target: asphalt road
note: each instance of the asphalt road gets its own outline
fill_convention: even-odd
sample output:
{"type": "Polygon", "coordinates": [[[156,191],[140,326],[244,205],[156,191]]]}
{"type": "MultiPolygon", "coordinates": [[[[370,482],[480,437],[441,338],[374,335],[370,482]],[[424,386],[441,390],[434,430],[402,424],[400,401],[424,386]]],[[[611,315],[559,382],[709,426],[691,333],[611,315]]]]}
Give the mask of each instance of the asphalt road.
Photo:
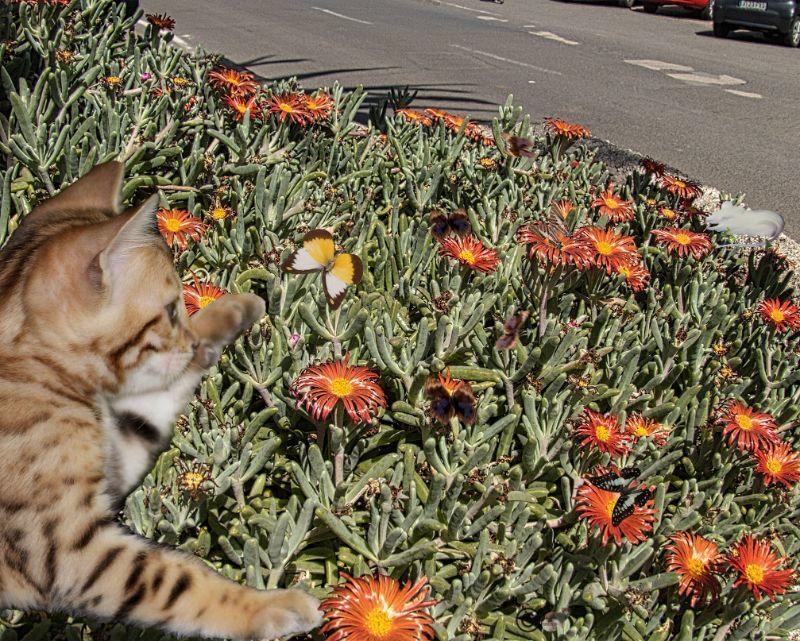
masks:
{"type": "Polygon", "coordinates": [[[726,41],[712,37],[711,24],[675,7],[651,15],[606,4],[568,3],[555,0],[508,0],[503,4],[472,0],[141,0],[145,11],[166,12],[177,20],[176,35],[188,44],[219,52],[266,79],[297,76],[305,88],[330,85],[336,80],[348,87],[362,85],[371,92],[385,93],[390,87],[407,84],[420,90],[414,106],[437,105],[487,121],[509,94],[535,119],[556,115],[588,126],[594,136],[659,159],[724,192],[745,192],[751,207],[779,210],[787,219],[786,233],[800,238],[800,181],[798,175],[800,132],[800,51],[769,43],[757,35],[739,31],[726,41]]]}

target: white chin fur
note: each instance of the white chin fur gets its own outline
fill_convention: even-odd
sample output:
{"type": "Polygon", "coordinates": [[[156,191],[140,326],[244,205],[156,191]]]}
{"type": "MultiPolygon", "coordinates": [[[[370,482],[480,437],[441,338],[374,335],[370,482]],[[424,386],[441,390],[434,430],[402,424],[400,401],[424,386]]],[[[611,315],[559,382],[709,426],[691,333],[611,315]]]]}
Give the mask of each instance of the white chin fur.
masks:
{"type": "Polygon", "coordinates": [[[164,354],[155,354],[146,359],[141,366],[129,374],[121,391],[121,395],[139,394],[163,390],[171,386],[186,370],[193,358],[193,352],[171,352],[164,354]]]}

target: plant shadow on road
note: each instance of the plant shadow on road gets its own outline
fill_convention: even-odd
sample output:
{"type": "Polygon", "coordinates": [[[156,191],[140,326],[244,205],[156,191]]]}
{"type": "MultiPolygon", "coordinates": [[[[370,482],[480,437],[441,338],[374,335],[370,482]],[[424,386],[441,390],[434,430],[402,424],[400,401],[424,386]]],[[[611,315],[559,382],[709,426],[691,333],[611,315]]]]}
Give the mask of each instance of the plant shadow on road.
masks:
{"type": "MultiPolygon", "coordinates": [[[[756,31],[738,30],[730,33],[725,39],[735,42],[744,42],[762,45],[771,45],[782,49],[786,48],[777,38],[771,39],[765,34],[760,33],[756,31]]],[[[711,30],[696,31],[696,35],[712,38],[716,38],[711,30]]]]}
{"type": "MultiPolygon", "coordinates": [[[[407,85],[409,90],[418,92],[412,107],[436,107],[446,109],[456,109],[476,120],[491,120],[497,113],[497,103],[472,95],[472,88],[477,85],[466,83],[420,83],[407,85]]],[[[264,55],[250,60],[234,61],[224,56],[219,58],[220,64],[236,69],[247,71],[259,82],[268,83],[295,78],[300,82],[328,76],[369,71],[389,71],[400,67],[361,67],[326,69],[303,73],[265,75],[256,71],[253,67],[309,62],[306,58],[280,59],[272,55],[264,55]]],[[[350,92],[361,86],[367,94],[355,119],[363,124],[367,122],[370,109],[380,104],[392,89],[396,89],[401,85],[395,84],[376,84],[350,85],[342,83],[344,90],[350,92]]]]}

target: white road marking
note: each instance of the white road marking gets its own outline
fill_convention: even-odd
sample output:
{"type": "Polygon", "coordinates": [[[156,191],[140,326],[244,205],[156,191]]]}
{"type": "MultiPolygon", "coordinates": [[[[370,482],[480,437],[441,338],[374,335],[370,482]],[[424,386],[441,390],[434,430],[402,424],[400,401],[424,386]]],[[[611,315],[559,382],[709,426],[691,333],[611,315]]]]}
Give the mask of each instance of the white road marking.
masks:
{"type": "Polygon", "coordinates": [[[532,28],[536,28],[536,25],[532,24],[528,25],[524,25],[523,28],[527,29],[532,28]]]}
{"type": "Polygon", "coordinates": [[[747,98],[760,99],[764,97],[761,94],[732,89],[723,90],[731,94],[747,98]]]}
{"type": "Polygon", "coordinates": [[[626,63],[643,67],[655,71],[665,71],[688,72],[694,71],[692,67],[662,61],[645,59],[643,60],[625,60],[626,63]]]}
{"type": "Polygon", "coordinates": [[[528,80],[528,83],[531,84],[535,84],[536,81],[534,80],[528,80]]]}
{"type": "Polygon", "coordinates": [[[503,19],[492,16],[488,16],[480,15],[482,16],[477,16],[477,19],[487,21],[493,21],[502,22],[504,23],[509,21],[507,19],[503,19]]]}
{"type": "Polygon", "coordinates": [[[347,20],[362,24],[369,25],[374,24],[371,22],[348,16],[323,8],[314,6],[312,9],[317,10],[336,17],[347,20]]]}
{"type": "Polygon", "coordinates": [[[690,73],[669,73],[668,76],[678,80],[700,84],[725,86],[728,85],[739,85],[746,84],[746,81],[726,75],[714,75],[701,72],[692,72],[690,73]]]}
{"type": "Polygon", "coordinates": [[[483,10],[468,7],[454,3],[442,0],[438,3],[445,5],[457,8],[464,10],[487,15],[500,15],[495,13],[483,10]]]}
{"type": "Polygon", "coordinates": [[[579,45],[580,43],[575,41],[569,40],[549,31],[536,31],[538,32],[528,31],[529,34],[537,36],[554,41],[564,44],[571,45],[579,45]]]}
{"type": "Polygon", "coordinates": [[[449,45],[455,48],[475,54],[484,56],[496,60],[533,69],[546,73],[562,76],[561,72],[536,66],[528,63],[506,58],[498,55],[483,51],[472,49],[454,44],[449,45]]]}

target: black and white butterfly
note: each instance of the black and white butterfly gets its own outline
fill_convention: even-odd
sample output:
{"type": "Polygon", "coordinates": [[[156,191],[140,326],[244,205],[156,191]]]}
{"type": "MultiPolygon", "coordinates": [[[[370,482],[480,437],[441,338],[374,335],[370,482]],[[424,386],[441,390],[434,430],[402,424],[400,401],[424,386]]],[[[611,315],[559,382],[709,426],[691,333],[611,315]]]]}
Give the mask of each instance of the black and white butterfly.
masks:
{"type": "Polygon", "coordinates": [[[647,488],[642,489],[624,490],[615,503],[612,513],[612,525],[616,527],[620,525],[623,521],[634,513],[636,507],[644,507],[649,500],[653,498],[653,491],[647,488]]]}
{"type": "Polygon", "coordinates": [[[617,471],[610,471],[600,475],[594,476],[590,476],[586,479],[594,485],[604,490],[614,492],[621,492],[630,486],[631,482],[640,475],[640,468],[632,466],[620,469],[617,471]]]}
{"type": "Polygon", "coordinates": [[[638,467],[632,466],[594,476],[587,477],[588,481],[601,489],[612,492],[616,492],[620,494],[614,506],[611,517],[613,526],[619,526],[623,521],[634,513],[636,507],[644,507],[653,496],[653,492],[646,488],[630,488],[631,483],[642,473],[638,467]]]}

